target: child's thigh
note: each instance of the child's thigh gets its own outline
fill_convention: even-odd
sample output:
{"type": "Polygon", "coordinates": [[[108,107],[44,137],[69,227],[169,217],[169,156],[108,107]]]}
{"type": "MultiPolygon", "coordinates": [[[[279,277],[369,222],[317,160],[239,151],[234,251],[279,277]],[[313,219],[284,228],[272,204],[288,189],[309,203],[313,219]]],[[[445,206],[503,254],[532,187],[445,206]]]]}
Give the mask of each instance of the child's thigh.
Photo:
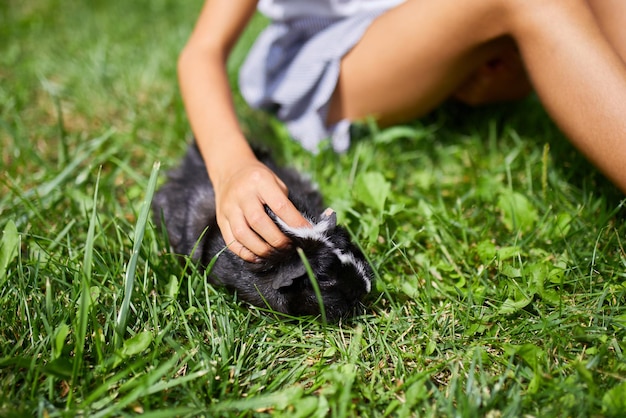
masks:
{"type": "Polygon", "coordinates": [[[624,62],[626,62],[626,1],[622,0],[587,0],[600,26],[615,50],[621,57],[624,62]]]}
{"type": "Polygon", "coordinates": [[[359,42],[342,60],[338,84],[331,100],[328,119],[331,123],[345,118],[354,120],[369,116],[373,116],[383,123],[392,122],[424,114],[444,100],[480,66],[504,48],[510,48],[511,40],[505,36],[506,32],[499,0],[410,0],[384,14],[375,20],[359,42]]]}

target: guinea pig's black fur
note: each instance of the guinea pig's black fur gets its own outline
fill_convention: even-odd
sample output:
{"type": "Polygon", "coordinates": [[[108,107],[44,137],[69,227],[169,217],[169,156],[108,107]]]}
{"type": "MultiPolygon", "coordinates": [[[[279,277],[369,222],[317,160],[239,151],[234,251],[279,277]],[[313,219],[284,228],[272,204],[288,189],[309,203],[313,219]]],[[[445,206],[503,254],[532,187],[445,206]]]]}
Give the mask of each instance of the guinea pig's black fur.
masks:
{"type": "Polygon", "coordinates": [[[276,165],[269,154],[255,150],[260,161],[268,166],[288,187],[290,199],[298,209],[312,224],[312,228],[291,228],[266,207],[268,215],[291,241],[290,249],[278,251],[257,263],[247,262],[228,250],[217,225],[214,192],[203,161],[196,145],[192,144],[179,167],[168,174],[168,180],[156,193],[153,203],[153,213],[157,225],[165,224],[172,249],[177,254],[190,255],[204,269],[217,257],[209,273],[210,280],[217,285],[223,285],[251,304],[291,315],[320,315],[319,302],[305,266],[297,250],[302,249],[317,281],[327,319],[335,321],[354,313],[364,295],[371,290],[373,275],[371,267],[358,247],[352,242],[346,230],[336,224],[336,214],[330,209],[324,210],[322,196],[311,183],[294,170],[276,165]]]}

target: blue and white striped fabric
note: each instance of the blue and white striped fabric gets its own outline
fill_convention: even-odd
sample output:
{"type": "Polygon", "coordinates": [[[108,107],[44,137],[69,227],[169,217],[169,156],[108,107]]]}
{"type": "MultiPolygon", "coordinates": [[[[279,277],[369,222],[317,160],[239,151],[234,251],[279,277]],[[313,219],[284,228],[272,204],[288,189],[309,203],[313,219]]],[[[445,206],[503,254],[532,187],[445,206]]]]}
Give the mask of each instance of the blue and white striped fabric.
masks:
{"type": "Polygon", "coordinates": [[[341,59],[359,40],[372,21],[385,10],[379,10],[343,18],[311,17],[271,23],[259,36],[240,70],[239,83],[242,95],[252,107],[274,111],[279,118],[284,121],[290,134],[308,150],[316,153],[321,142],[329,137],[334,151],[341,152],[347,150],[350,142],[350,121],[344,120],[332,126],[326,126],[328,104],[338,81],[341,59]]]}

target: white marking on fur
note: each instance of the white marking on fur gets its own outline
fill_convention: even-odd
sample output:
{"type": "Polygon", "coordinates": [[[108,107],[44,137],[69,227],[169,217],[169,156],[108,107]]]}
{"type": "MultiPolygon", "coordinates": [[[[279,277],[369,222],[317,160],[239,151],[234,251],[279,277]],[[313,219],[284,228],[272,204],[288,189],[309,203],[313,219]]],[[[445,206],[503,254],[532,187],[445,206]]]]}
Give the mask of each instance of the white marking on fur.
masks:
{"type": "Polygon", "coordinates": [[[277,217],[276,218],[279,224],[282,228],[298,238],[305,239],[312,239],[321,242],[331,249],[343,265],[351,264],[364,282],[367,294],[371,291],[371,281],[362,261],[358,260],[351,254],[343,253],[340,249],[336,248],[334,244],[328,240],[326,233],[329,227],[330,219],[322,219],[319,223],[315,224],[309,219],[307,219],[312,225],[312,227],[293,228],[289,226],[281,219],[277,217]]]}
{"type": "Polygon", "coordinates": [[[330,221],[325,219],[316,224],[314,224],[311,219],[307,219],[312,226],[310,227],[300,227],[296,228],[288,226],[281,218],[276,217],[277,220],[282,229],[301,239],[311,239],[323,241],[325,238],[325,233],[328,229],[330,221]]]}
{"type": "Polygon", "coordinates": [[[356,259],[352,254],[348,254],[342,253],[340,249],[335,248],[331,245],[328,245],[332,248],[333,252],[344,265],[348,264],[352,264],[355,269],[365,284],[367,294],[371,291],[371,281],[362,262],[356,259]]]}

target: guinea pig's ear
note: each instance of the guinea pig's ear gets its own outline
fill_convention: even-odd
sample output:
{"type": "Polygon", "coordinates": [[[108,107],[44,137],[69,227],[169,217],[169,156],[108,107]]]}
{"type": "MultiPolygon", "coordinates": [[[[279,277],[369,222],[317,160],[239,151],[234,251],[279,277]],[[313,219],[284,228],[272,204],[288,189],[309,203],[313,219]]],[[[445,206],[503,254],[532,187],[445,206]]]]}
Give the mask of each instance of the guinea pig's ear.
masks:
{"type": "Polygon", "coordinates": [[[272,288],[276,290],[284,287],[288,287],[292,285],[294,280],[303,276],[307,274],[305,265],[303,264],[301,260],[297,260],[297,261],[283,265],[280,267],[272,281],[272,288]]]}
{"type": "Polygon", "coordinates": [[[327,208],[320,216],[320,222],[327,222],[328,224],[328,229],[332,229],[336,227],[337,223],[337,216],[335,211],[331,208],[327,208]]]}

